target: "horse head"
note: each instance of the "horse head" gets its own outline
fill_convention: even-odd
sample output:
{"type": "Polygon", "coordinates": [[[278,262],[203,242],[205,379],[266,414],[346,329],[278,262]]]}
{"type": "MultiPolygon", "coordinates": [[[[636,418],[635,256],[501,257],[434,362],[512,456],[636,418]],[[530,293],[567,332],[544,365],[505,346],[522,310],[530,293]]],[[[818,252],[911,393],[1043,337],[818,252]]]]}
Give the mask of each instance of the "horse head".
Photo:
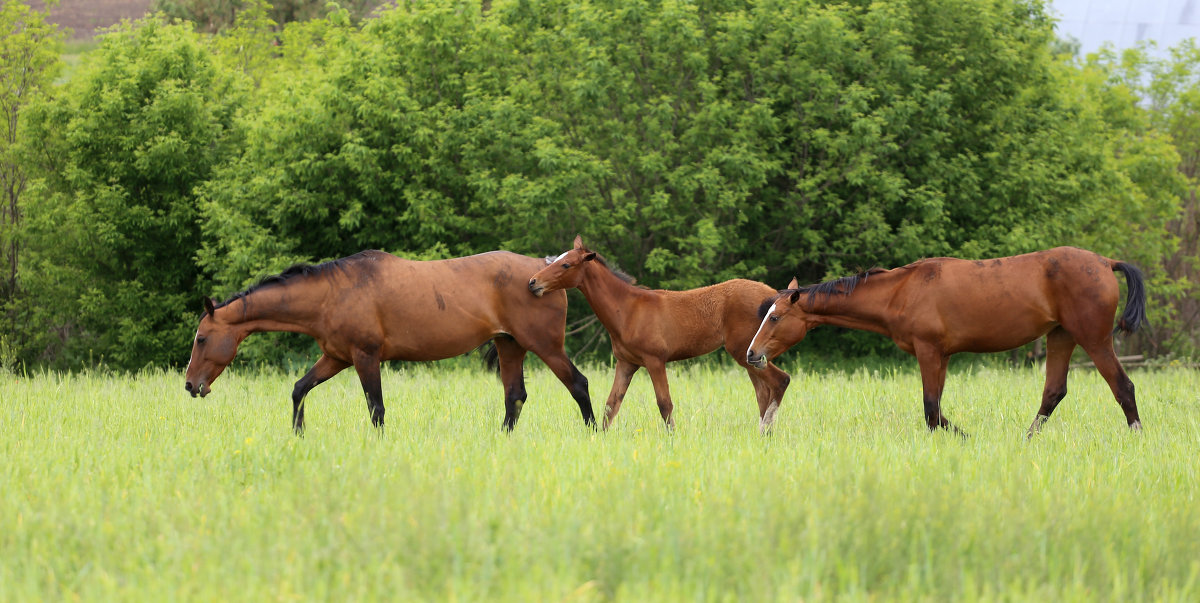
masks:
{"type": "Polygon", "coordinates": [[[237,351],[238,345],[244,336],[232,325],[217,319],[213,300],[205,298],[204,303],[205,313],[200,320],[185,377],[185,388],[192,397],[205,396],[211,391],[211,384],[232,361],[237,351]]]}
{"type": "Polygon", "coordinates": [[[801,292],[794,277],[786,289],[779,291],[776,296],[763,302],[759,310],[760,326],[746,352],[747,363],[760,369],[765,368],[769,360],[782,353],[805,337],[809,326],[806,313],[798,304],[801,292]]]}
{"type": "Polygon", "coordinates": [[[575,238],[573,248],[552,259],[547,257],[547,266],[533,275],[529,281],[528,288],[535,295],[540,297],[544,292],[578,287],[583,277],[583,267],[586,262],[595,260],[597,254],[584,247],[580,235],[575,238]]]}

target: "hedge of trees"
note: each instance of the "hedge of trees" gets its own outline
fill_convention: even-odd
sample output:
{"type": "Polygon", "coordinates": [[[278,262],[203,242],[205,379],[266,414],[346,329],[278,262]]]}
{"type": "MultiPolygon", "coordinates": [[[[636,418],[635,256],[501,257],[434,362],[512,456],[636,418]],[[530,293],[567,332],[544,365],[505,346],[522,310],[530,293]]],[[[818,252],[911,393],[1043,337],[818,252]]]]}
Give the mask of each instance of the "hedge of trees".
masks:
{"type": "MultiPolygon", "coordinates": [[[[1142,51],[1073,58],[1037,0],[938,0],[811,2],[788,0],[619,0],[405,1],[365,19],[335,5],[321,18],[277,24],[266,1],[247,0],[233,24],[214,35],[160,15],[112,30],[60,84],[45,64],[38,94],[18,98],[20,125],[0,149],[3,166],[22,172],[25,184],[2,226],[15,277],[4,295],[3,361],[58,367],[103,363],[123,370],[185,363],[202,295],[224,297],[297,261],[323,261],[372,247],[423,260],[501,249],[542,256],[564,251],[576,233],[648,287],[686,288],[742,276],[782,287],[793,275],[808,283],[874,266],[897,266],[928,256],[993,257],[1070,244],[1140,264],[1150,277],[1152,329],[1122,346],[1161,356],[1197,354],[1197,177],[1200,52],[1188,43],[1161,59],[1142,51]]],[[[809,348],[852,356],[889,348],[880,337],[814,332],[809,348]]],[[[249,346],[244,354],[267,362],[306,349],[304,340],[277,336],[249,346]]],[[[2,0],[4,27],[29,28],[42,17],[2,0]]],[[[51,36],[12,44],[54,49],[51,36]]],[[[573,297],[572,317],[589,314],[582,298],[573,297]]],[[[15,69],[7,50],[0,57],[4,75],[15,69]]],[[[583,332],[568,343],[577,350],[590,334],[583,332]]]]}

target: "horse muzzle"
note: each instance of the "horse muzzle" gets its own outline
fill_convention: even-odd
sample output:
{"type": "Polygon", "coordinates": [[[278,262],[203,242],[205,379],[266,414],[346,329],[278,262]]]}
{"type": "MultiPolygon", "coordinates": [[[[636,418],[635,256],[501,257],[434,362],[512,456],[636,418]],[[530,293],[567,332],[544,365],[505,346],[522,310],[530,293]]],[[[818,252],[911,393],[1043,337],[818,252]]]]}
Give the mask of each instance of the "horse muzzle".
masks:
{"type": "Polygon", "coordinates": [[[185,381],[185,390],[194,398],[198,396],[202,398],[212,391],[205,382],[199,382],[196,386],[190,381],[185,381]]]}
{"type": "Polygon", "coordinates": [[[530,279],[528,284],[528,288],[533,295],[540,297],[543,295],[545,288],[546,287],[537,283],[536,279],[530,279]]]}
{"type": "Polygon", "coordinates": [[[747,363],[758,369],[765,369],[768,363],[765,354],[760,354],[756,356],[753,351],[748,350],[746,356],[747,363]]]}

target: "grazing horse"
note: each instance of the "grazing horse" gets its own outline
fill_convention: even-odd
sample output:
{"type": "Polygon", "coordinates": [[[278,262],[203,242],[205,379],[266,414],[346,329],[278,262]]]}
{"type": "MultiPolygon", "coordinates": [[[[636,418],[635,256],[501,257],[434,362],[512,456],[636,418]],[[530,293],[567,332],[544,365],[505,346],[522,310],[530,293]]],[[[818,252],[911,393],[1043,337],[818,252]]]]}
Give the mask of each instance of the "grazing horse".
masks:
{"type": "Polygon", "coordinates": [[[650,374],[661,416],[669,428],[673,425],[673,408],[665,368],[667,362],[695,357],[711,352],[722,346],[746,369],[756,393],[760,415],[760,430],[765,433],[770,427],[790,379],[787,374],[764,358],[756,371],[744,359],[755,322],[754,312],[764,296],[776,292],[763,283],[739,279],[688,291],[651,290],[635,286],[632,278],[609,268],[602,257],[584,247],[581,238],[576,236],[573,248],[555,258],[528,281],[528,289],[537,297],[549,292],[578,287],[610,335],[613,353],[617,360],[615,377],[605,408],[604,429],[608,428],[616,416],[634,373],[643,365],[650,374]]]}
{"type": "Polygon", "coordinates": [[[759,312],[762,322],[747,352],[747,362],[759,367],[804,338],[808,329],[825,324],[871,331],[890,337],[904,351],[917,357],[922,375],[924,408],[928,427],[959,431],[942,415],[940,404],[949,356],[961,352],[997,352],[1017,347],[1042,336],[1047,336],[1046,380],[1040,409],[1028,432],[1029,438],[1038,432],[1065,395],[1070,356],[1077,345],[1083,348],[1107,382],[1133,430],[1141,429],[1133,386],[1113,351],[1112,336],[1117,330],[1132,334],[1144,320],[1145,293],[1142,273],[1135,266],[1077,248],[1061,247],[1034,253],[980,261],[945,258],[924,259],[894,270],[874,269],[857,275],[800,288],[794,278],[786,289],[763,302],[759,312]],[[1129,285],[1125,311],[1112,329],[1120,292],[1114,271],[1123,272],[1129,285]]]}
{"type": "Polygon", "coordinates": [[[501,251],[439,261],[409,261],[381,251],[366,251],[319,265],[299,265],[268,278],[218,305],[206,298],[187,370],[185,388],[194,397],[207,395],[214,380],[234,358],[239,343],[252,332],[284,331],[305,333],[316,339],[323,354],[293,389],[293,428],[300,434],[304,425],[304,397],[310,390],[352,365],[356,369],[367,399],[372,424],[381,428],[385,420],[379,367],[382,360],[439,360],[467,353],[491,339],[495,346],[505,398],[504,428],[513,429],[526,399],[522,364],[528,350],[539,356],[571,393],[587,424],[595,425],[586,379],[564,354],[567,301],[565,293],[530,301],[524,287],[528,276],[544,265],[544,260],[501,251]]]}

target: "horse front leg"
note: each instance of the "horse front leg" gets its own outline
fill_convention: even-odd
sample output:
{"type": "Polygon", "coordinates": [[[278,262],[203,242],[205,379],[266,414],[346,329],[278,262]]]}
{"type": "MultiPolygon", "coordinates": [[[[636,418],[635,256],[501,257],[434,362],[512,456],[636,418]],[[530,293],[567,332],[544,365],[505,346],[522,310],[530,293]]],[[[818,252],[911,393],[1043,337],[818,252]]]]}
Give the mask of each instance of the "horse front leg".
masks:
{"type": "Polygon", "coordinates": [[[614,376],[614,380],[608,397],[606,401],[603,429],[607,430],[615,419],[625,396],[633,376],[640,367],[628,361],[618,359],[614,376]]]}
{"type": "Polygon", "coordinates": [[[948,357],[937,346],[917,344],[914,348],[919,364],[922,378],[924,411],[928,428],[932,431],[940,427],[966,438],[967,434],[949,422],[941,412],[940,400],[942,395],[948,363],[948,357]]]}
{"type": "Polygon", "coordinates": [[[658,359],[647,360],[645,365],[653,384],[657,403],[661,416],[669,431],[674,428],[673,411],[673,403],[670,396],[669,387],[666,373],[665,362],[658,359]]]}
{"type": "Polygon", "coordinates": [[[384,424],[384,416],[385,412],[382,395],[380,369],[380,360],[378,354],[365,351],[356,350],[354,354],[354,366],[357,372],[367,400],[368,407],[373,425],[381,430],[384,424]]]}
{"type": "Polygon", "coordinates": [[[304,430],[304,406],[303,401],[307,394],[318,385],[331,378],[351,365],[323,354],[304,376],[299,380],[295,384],[292,396],[293,404],[293,427],[296,435],[302,435],[304,430]]]}

